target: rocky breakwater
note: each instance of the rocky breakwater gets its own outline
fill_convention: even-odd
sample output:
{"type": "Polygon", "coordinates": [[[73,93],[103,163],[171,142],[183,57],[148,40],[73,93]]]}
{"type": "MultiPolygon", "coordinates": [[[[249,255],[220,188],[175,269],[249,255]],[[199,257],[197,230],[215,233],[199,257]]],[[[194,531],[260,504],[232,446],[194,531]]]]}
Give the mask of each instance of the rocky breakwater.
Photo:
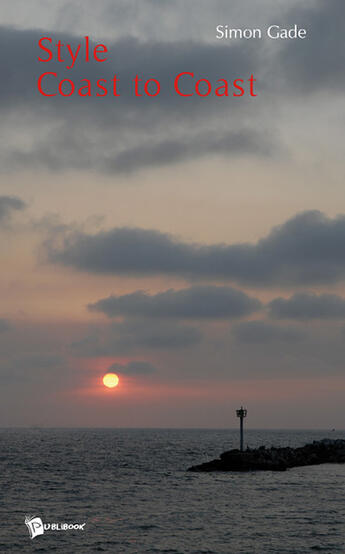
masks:
{"type": "Polygon", "coordinates": [[[264,445],[256,449],[247,448],[244,452],[237,449],[230,450],[221,454],[220,458],[198,465],[190,467],[187,471],[200,472],[225,471],[251,471],[255,470],[284,471],[290,468],[300,466],[316,465],[326,463],[345,463],[345,440],[338,439],[336,440],[324,439],[319,441],[315,441],[302,447],[293,448],[289,447],[276,447],[266,448],[264,445]]]}

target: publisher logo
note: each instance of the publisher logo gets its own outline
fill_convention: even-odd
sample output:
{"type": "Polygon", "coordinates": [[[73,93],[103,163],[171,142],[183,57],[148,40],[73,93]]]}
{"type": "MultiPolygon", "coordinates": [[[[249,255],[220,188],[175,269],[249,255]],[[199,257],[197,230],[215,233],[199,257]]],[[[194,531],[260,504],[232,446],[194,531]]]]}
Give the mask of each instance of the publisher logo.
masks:
{"type": "Polygon", "coordinates": [[[41,518],[36,516],[26,516],[25,519],[25,523],[28,529],[29,533],[31,539],[35,538],[36,536],[44,534],[44,528],[43,523],[41,518]]]}
{"type": "Polygon", "coordinates": [[[35,516],[25,515],[25,525],[27,526],[31,540],[37,536],[42,535],[47,531],[60,531],[79,530],[84,531],[85,523],[44,523],[40,517],[33,515],[35,516]]]}

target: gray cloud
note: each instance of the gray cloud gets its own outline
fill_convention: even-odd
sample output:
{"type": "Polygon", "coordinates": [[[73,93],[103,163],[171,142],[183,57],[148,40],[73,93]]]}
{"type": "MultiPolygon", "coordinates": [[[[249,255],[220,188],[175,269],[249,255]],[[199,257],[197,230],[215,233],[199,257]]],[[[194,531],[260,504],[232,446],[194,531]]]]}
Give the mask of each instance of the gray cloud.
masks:
{"type": "Polygon", "coordinates": [[[20,381],[27,382],[42,379],[50,375],[58,375],[61,369],[65,367],[66,362],[60,355],[39,353],[28,353],[24,355],[13,354],[13,356],[9,359],[1,363],[1,380],[6,383],[16,381],[20,381]]]}
{"type": "Polygon", "coordinates": [[[25,202],[23,202],[20,198],[12,196],[0,196],[0,224],[8,221],[10,217],[14,211],[23,210],[26,206],[25,202]]]}
{"type": "MultiPolygon", "coordinates": [[[[0,88],[1,105],[6,114],[18,109],[25,115],[25,129],[21,128],[21,118],[10,119],[11,130],[15,132],[15,141],[3,144],[2,167],[9,170],[28,168],[47,168],[52,171],[68,169],[90,169],[107,173],[128,172],[142,168],[191,159],[205,155],[237,155],[243,153],[265,155],[273,148],[267,131],[263,140],[262,128],[256,130],[250,125],[242,123],[238,116],[246,105],[246,114],[253,112],[253,105],[245,97],[239,102],[232,98],[183,98],[174,92],[173,82],[176,75],[191,68],[197,78],[206,76],[213,84],[221,76],[230,80],[242,76],[246,80],[253,72],[258,49],[234,45],[230,59],[227,45],[179,41],[171,44],[148,42],[142,43],[132,38],[125,38],[115,42],[106,41],[109,48],[108,62],[100,64],[91,60],[88,64],[77,62],[72,70],[65,69],[65,64],[53,61],[46,64],[37,62],[38,55],[45,55],[38,49],[38,39],[43,36],[52,36],[54,44],[58,39],[75,47],[82,38],[60,33],[18,30],[2,27],[0,35],[0,51],[11,50],[11,62],[6,57],[0,58],[0,72],[6,76],[0,88]],[[37,90],[37,77],[47,71],[57,73],[60,79],[69,78],[78,84],[87,77],[94,85],[100,77],[111,83],[114,73],[118,76],[120,96],[115,98],[109,94],[105,98],[90,97],[82,98],[76,94],[68,98],[44,98],[37,90]],[[134,97],[132,80],[137,73],[144,79],[153,77],[161,82],[161,92],[156,98],[134,97]],[[224,113],[231,113],[231,127],[224,122],[224,113]],[[21,67],[21,72],[12,72],[9,67],[21,67]],[[26,137],[28,125],[32,126],[30,136],[26,137]],[[22,135],[27,138],[22,145],[22,135]]],[[[54,77],[45,82],[47,93],[53,92],[54,77]]],[[[188,93],[191,87],[188,83],[184,87],[188,93]]]]}
{"type": "MultiPolygon", "coordinates": [[[[90,20],[98,34],[111,39],[129,35],[144,42],[152,39],[170,42],[183,41],[187,35],[193,40],[208,42],[214,37],[210,35],[210,28],[215,28],[216,24],[229,17],[229,3],[225,0],[218,0],[211,4],[206,0],[191,0],[188,4],[183,0],[170,0],[169,2],[157,0],[143,0],[139,3],[134,0],[104,0],[96,5],[93,0],[82,0],[83,10],[80,10],[80,4],[67,1],[63,3],[43,0],[30,0],[30,10],[26,0],[2,0],[3,9],[1,13],[1,21],[11,26],[36,29],[39,27],[56,31],[68,31],[73,34],[82,35],[90,26],[90,20]],[[195,11],[198,10],[197,25],[195,23],[195,11]],[[154,24],[159,19],[159,25],[154,24]]],[[[281,0],[261,0],[260,5],[254,0],[247,0],[244,6],[240,0],[231,0],[231,13],[236,19],[236,24],[243,23],[256,26],[269,16],[273,19],[280,15],[286,4],[281,0]]],[[[290,0],[289,8],[298,2],[298,0],[290,0]]]]}
{"type": "MultiPolygon", "coordinates": [[[[311,327],[307,329],[301,324],[274,324],[263,321],[253,321],[233,325],[228,346],[217,345],[217,350],[214,356],[214,367],[224,366],[224,360],[230,360],[225,366],[229,368],[229,374],[234,375],[260,378],[265,375],[288,379],[294,377],[343,375],[344,369],[345,344],[340,327],[329,323],[311,327]]],[[[211,355],[207,355],[210,361],[211,355]]]]}
{"type": "Polygon", "coordinates": [[[281,60],[284,69],[286,86],[290,86],[292,80],[297,91],[305,92],[325,90],[334,91],[342,88],[345,80],[343,69],[343,58],[342,54],[345,44],[343,29],[343,23],[345,16],[345,3],[341,0],[333,0],[329,3],[319,1],[313,2],[308,5],[300,4],[287,13],[287,18],[291,23],[292,19],[300,25],[308,30],[309,38],[305,42],[302,52],[297,41],[288,41],[287,47],[281,54],[281,60]]]}
{"type": "Polygon", "coordinates": [[[345,256],[344,252],[345,234],[345,216],[341,215],[333,219],[317,211],[308,211],[297,215],[281,225],[273,228],[269,234],[254,244],[249,243],[204,245],[183,242],[158,231],[133,228],[117,228],[91,235],[86,233],[73,231],[59,234],[45,244],[46,257],[50,262],[72,267],[84,271],[108,274],[146,275],[167,274],[198,278],[224,278],[243,284],[266,286],[271,284],[290,285],[327,284],[343,281],[345,277],[345,256]]]}
{"type": "Polygon", "coordinates": [[[188,325],[184,325],[179,323],[156,320],[138,319],[134,318],[120,322],[115,322],[111,325],[99,331],[95,330],[79,341],[74,341],[70,346],[72,352],[77,355],[88,356],[110,356],[119,355],[150,350],[164,350],[186,348],[197,345],[202,339],[202,335],[198,328],[188,325]]]}
{"type": "Polygon", "coordinates": [[[109,172],[129,173],[145,167],[151,167],[164,165],[170,163],[187,160],[191,158],[195,159],[207,155],[238,155],[242,153],[262,155],[268,155],[274,147],[266,141],[268,140],[263,140],[260,134],[253,129],[249,130],[243,130],[225,133],[220,136],[215,135],[207,136],[204,134],[193,136],[192,140],[190,139],[184,140],[182,137],[177,140],[165,140],[161,141],[157,144],[143,145],[122,152],[112,158],[105,159],[104,163],[109,172]]]}
{"type": "MultiPolygon", "coordinates": [[[[48,36],[44,30],[19,30],[1,26],[0,47],[6,45],[12,50],[11,62],[5,56],[0,59],[0,66],[4,71],[10,64],[22,67],[22,73],[7,71],[7,79],[2,82],[0,95],[7,106],[15,105],[21,99],[32,106],[41,105],[44,98],[37,90],[37,78],[44,72],[57,72],[59,79],[70,78],[79,86],[85,85],[82,79],[89,78],[95,90],[95,83],[98,78],[105,78],[111,84],[115,73],[119,80],[117,98],[110,94],[100,99],[94,93],[89,97],[80,97],[78,93],[66,98],[58,95],[52,100],[48,98],[44,115],[48,115],[50,109],[54,114],[56,105],[64,106],[68,114],[72,114],[77,104],[86,115],[85,105],[99,106],[105,103],[112,114],[119,118],[128,117],[119,110],[117,106],[133,106],[139,113],[144,105],[151,112],[156,113],[166,107],[167,101],[172,109],[177,107],[187,113],[199,109],[204,103],[205,99],[195,95],[191,101],[174,93],[174,79],[181,71],[193,71],[197,78],[205,77],[205,67],[207,71],[207,77],[213,84],[222,74],[226,78],[251,75],[254,66],[253,58],[257,59],[259,49],[254,46],[233,45],[230,61],[228,47],[219,43],[208,44],[189,41],[188,40],[170,43],[148,41],[144,43],[131,37],[126,37],[116,41],[106,41],[108,49],[106,62],[98,63],[91,58],[87,65],[78,59],[72,69],[67,69],[69,55],[65,55],[66,63],[59,63],[56,59],[55,44],[59,38],[63,44],[70,43],[74,51],[81,42],[83,56],[84,36],[78,37],[64,33],[51,31],[48,36]],[[137,73],[142,79],[157,78],[161,84],[160,94],[153,98],[143,94],[140,98],[133,94],[133,79],[137,73]],[[37,62],[38,57],[47,57],[47,53],[39,49],[37,40],[46,35],[53,39],[50,49],[54,51],[54,58],[47,63],[37,62]]],[[[55,77],[50,77],[44,83],[44,90],[47,94],[56,92],[55,77]]],[[[191,93],[193,80],[180,85],[184,92],[191,93]]],[[[215,105],[219,105],[219,100],[212,95],[209,100],[215,105]]],[[[90,50],[97,44],[90,38],[90,50]]]]}
{"type": "Polygon", "coordinates": [[[121,296],[112,296],[100,300],[88,306],[91,311],[100,311],[111,317],[122,315],[129,315],[153,317],[168,317],[201,319],[206,318],[238,318],[249,314],[261,308],[261,303],[256,299],[248,296],[241,291],[230,287],[196,286],[185,289],[179,290],[170,290],[150,296],[143,291],[137,291],[133,293],[121,296]]]}
{"type": "Polygon", "coordinates": [[[0,333],[5,332],[11,329],[11,325],[8,319],[0,318],[0,333]]]}
{"type": "MultiPolygon", "coordinates": [[[[210,26],[210,11],[205,3],[200,18],[204,32],[197,35],[190,32],[191,25],[184,26],[175,13],[182,13],[193,22],[194,10],[173,2],[164,12],[176,23],[168,26],[169,41],[162,40],[156,32],[153,18],[147,15],[163,8],[147,2],[141,10],[140,24],[136,25],[132,8],[115,8],[111,3],[102,9],[105,28],[114,20],[118,29],[115,40],[104,39],[109,48],[108,61],[101,64],[91,61],[87,65],[78,61],[73,69],[67,70],[64,65],[54,61],[48,64],[38,63],[38,38],[51,35],[55,43],[58,38],[74,46],[84,39],[61,31],[61,21],[70,19],[59,14],[56,31],[16,29],[2,26],[0,36],[0,53],[11,51],[11,57],[0,54],[0,70],[3,77],[0,89],[3,129],[9,124],[13,140],[8,136],[2,146],[1,169],[12,170],[30,168],[57,171],[68,169],[100,171],[107,174],[126,173],[140,169],[212,155],[230,156],[244,154],[263,156],[280,150],[275,124],[280,113],[272,97],[296,98],[297,94],[316,94],[322,91],[343,92],[342,56],[344,3],[340,0],[330,3],[314,2],[302,7],[295,3],[288,8],[282,3],[273,5],[276,21],[287,26],[296,22],[307,27],[310,36],[304,41],[286,41],[268,46],[266,40],[227,43],[215,40],[215,13],[210,26]],[[193,70],[197,79],[206,77],[213,83],[220,78],[232,79],[241,76],[246,80],[253,72],[258,78],[258,98],[252,99],[187,98],[182,98],[173,92],[173,79],[179,72],[193,70]],[[84,98],[74,95],[69,98],[43,98],[37,91],[37,76],[45,71],[56,71],[61,78],[72,78],[76,83],[88,76],[93,84],[99,78],[111,80],[115,72],[120,78],[120,97],[84,98]],[[155,98],[135,97],[132,92],[132,79],[137,72],[144,78],[154,77],[162,83],[161,93],[155,98]],[[261,109],[269,108],[271,117],[263,119],[261,109]],[[181,41],[181,27],[185,36],[194,38],[181,41]],[[143,29],[138,41],[136,30],[143,29]],[[332,27],[332,37],[326,30],[332,27]],[[16,66],[21,71],[11,71],[16,66]],[[129,35],[123,36],[124,28],[129,35]]],[[[243,25],[256,24],[259,17],[262,30],[271,22],[272,7],[268,1],[260,11],[254,3],[246,11],[219,1],[217,11],[225,21],[235,14],[243,25]]],[[[71,18],[75,20],[76,14],[70,7],[71,18]]]]}
{"type": "Polygon", "coordinates": [[[277,298],[270,302],[268,307],[271,317],[278,319],[292,319],[303,320],[310,319],[341,318],[345,318],[345,299],[334,294],[322,294],[320,295],[304,293],[297,293],[287,299],[281,298],[277,298]]]}
{"type": "Polygon", "coordinates": [[[242,343],[256,344],[266,344],[274,342],[283,342],[294,343],[300,341],[305,338],[305,332],[297,326],[286,326],[274,325],[261,321],[251,321],[249,322],[244,322],[236,325],[233,329],[233,333],[237,340],[242,343]]]}
{"type": "Polygon", "coordinates": [[[110,368],[109,366],[109,371],[115,371],[122,374],[127,375],[144,375],[154,373],[158,370],[153,365],[148,362],[142,361],[132,361],[125,364],[114,363],[110,368]]]}
{"type": "Polygon", "coordinates": [[[183,348],[195,345],[201,341],[202,336],[199,330],[192,326],[160,321],[150,321],[146,320],[126,320],[120,323],[114,323],[112,327],[116,343],[122,348],[126,350],[145,348],[161,349],[172,348],[183,348]]]}

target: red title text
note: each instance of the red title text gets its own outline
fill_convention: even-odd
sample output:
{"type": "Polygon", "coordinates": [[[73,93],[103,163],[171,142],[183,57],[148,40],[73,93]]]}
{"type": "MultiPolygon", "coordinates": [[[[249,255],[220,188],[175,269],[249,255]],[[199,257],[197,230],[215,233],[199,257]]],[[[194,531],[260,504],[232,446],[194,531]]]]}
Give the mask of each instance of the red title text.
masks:
{"type": "MultiPolygon", "coordinates": [[[[203,76],[197,75],[192,71],[182,71],[172,77],[173,92],[181,97],[188,98],[195,96],[202,97],[214,96],[219,97],[241,97],[245,96],[256,97],[256,79],[253,74],[245,78],[237,76],[229,79],[221,77],[213,81],[203,76]]],[[[93,79],[83,78],[74,79],[72,75],[67,77],[59,75],[58,71],[45,71],[38,78],[37,85],[39,93],[46,97],[54,97],[59,96],[68,98],[76,95],[82,97],[103,97],[110,95],[117,97],[121,96],[121,80],[119,75],[114,72],[110,78],[99,78],[93,79]]],[[[89,37],[85,36],[83,41],[74,46],[70,44],[64,44],[60,39],[55,43],[51,37],[41,37],[38,42],[40,53],[38,61],[45,64],[56,62],[62,64],[63,69],[72,70],[82,63],[96,62],[102,64],[108,61],[108,47],[103,43],[95,44],[90,41],[89,37]]],[[[130,88],[132,94],[137,97],[156,97],[162,92],[163,86],[158,78],[152,77],[146,79],[137,74],[131,79],[130,88]]]]}

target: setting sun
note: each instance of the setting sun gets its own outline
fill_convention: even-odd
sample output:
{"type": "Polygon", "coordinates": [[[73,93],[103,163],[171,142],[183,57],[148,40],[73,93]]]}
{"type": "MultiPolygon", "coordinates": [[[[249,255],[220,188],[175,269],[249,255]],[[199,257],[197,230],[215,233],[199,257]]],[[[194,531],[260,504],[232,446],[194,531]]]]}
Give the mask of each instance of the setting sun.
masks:
{"type": "Polygon", "coordinates": [[[104,375],[103,379],[103,383],[106,387],[111,388],[113,388],[117,386],[119,382],[119,376],[113,373],[108,373],[104,375]]]}

